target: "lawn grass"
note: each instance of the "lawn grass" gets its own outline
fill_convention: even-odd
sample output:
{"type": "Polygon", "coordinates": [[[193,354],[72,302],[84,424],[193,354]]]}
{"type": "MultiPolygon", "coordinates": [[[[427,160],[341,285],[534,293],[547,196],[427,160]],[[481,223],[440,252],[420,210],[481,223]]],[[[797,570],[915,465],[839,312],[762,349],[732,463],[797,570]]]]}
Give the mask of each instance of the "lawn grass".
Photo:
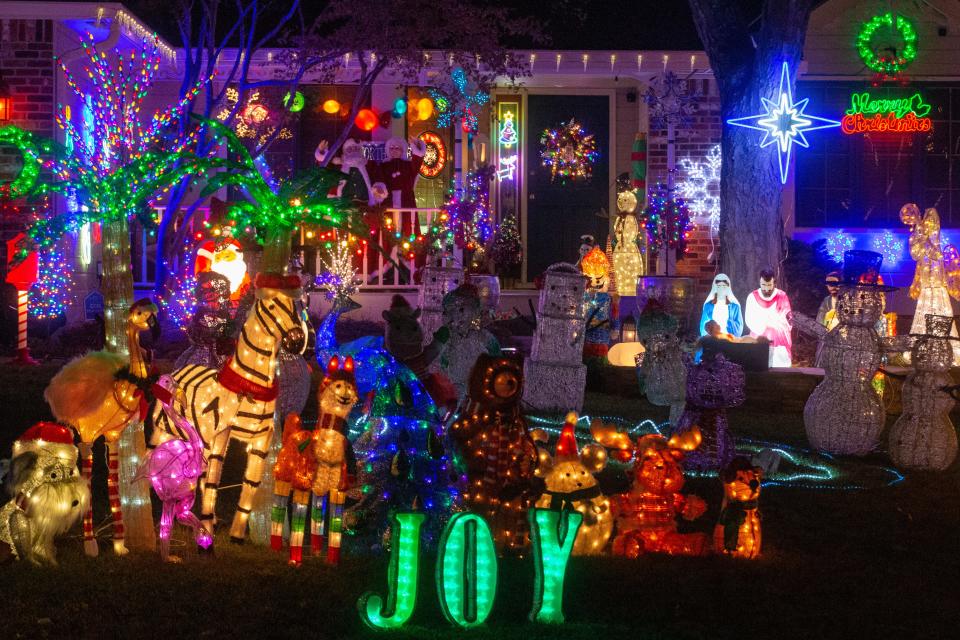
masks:
{"type": "MultiPolygon", "coordinates": [[[[762,559],[750,563],[721,557],[691,558],[648,556],[634,561],[606,558],[571,558],[565,594],[566,623],[561,629],[526,623],[532,595],[533,565],[531,558],[501,560],[498,596],[487,627],[465,633],[453,629],[442,619],[433,584],[434,558],[423,558],[417,610],[406,630],[386,637],[449,638],[632,638],[955,638],[960,622],[957,591],[960,586],[960,472],[956,463],[946,474],[909,474],[903,482],[887,487],[853,491],[768,487],[762,496],[764,549],[762,559]]],[[[60,568],[39,570],[21,562],[0,567],[0,638],[357,638],[370,636],[356,614],[356,599],[366,590],[386,593],[386,559],[346,557],[338,569],[310,560],[298,569],[289,568],[283,558],[259,547],[229,545],[225,532],[218,532],[216,558],[199,558],[187,544],[186,530],[175,531],[185,563],[165,566],[155,554],[132,553],[124,558],[113,557],[108,545],[97,560],[83,557],[77,529],[59,545],[60,568]]],[[[36,419],[49,418],[41,391],[56,367],[43,367],[23,373],[0,370],[0,456],[9,455],[10,442],[36,419]]],[[[729,414],[736,434],[804,446],[801,415],[738,409],[729,414]]],[[[585,412],[665,420],[665,408],[650,406],[646,401],[590,393],[585,412]]],[[[716,479],[691,479],[686,489],[707,499],[711,510],[694,528],[711,530],[721,497],[716,479]]],[[[239,481],[241,458],[236,450],[228,458],[224,484],[239,481]]],[[[227,523],[237,490],[225,490],[221,502],[220,517],[227,523]]],[[[95,490],[99,518],[105,513],[103,493],[95,490]]],[[[866,463],[887,463],[879,453],[866,463]]]]}

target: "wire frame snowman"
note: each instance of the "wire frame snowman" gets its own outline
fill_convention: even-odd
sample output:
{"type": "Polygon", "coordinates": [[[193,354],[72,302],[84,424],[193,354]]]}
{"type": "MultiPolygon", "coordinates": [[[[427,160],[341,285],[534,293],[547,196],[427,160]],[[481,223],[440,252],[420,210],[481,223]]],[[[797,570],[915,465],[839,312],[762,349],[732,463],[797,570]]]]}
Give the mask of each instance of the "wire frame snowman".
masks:
{"type": "Polygon", "coordinates": [[[955,401],[943,388],[952,383],[949,373],[953,360],[953,343],[958,339],[950,335],[954,317],[929,314],[925,316],[926,333],[902,336],[910,345],[913,371],[907,376],[902,389],[902,412],[890,431],[888,443],[889,454],[898,467],[942,471],[951,465],[957,455],[958,443],[956,432],[949,415],[955,401]]]}
{"type": "Polygon", "coordinates": [[[883,311],[883,291],[891,289],[875,283],[882,261],[881,254],[867,251],[847,251],[844,256],[844,280],[840,288],[836,309],[839,324],[829,331],[804,314],[792,313],[790,319],[794,326],[821,339],[821,354],[825,377],[808,399],[804,409],[804,423],[809,442],[819,450],[837,454],[865,455],[876,449],[885,421],[885,413],[881,400],[871,382],[880,365],[883,353],[897,349],[893,342],[878,335],[875,326],[883,311]]]}

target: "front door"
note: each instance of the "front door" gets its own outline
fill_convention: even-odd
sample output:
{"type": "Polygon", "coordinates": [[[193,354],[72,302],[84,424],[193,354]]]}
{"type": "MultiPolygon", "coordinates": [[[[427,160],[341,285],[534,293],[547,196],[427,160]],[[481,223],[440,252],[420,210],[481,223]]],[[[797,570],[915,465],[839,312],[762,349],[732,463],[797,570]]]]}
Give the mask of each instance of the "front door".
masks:
{"type": "Polygon", "coordinates": [[[605,246],[610,220],[597,214],[609,210],[609,97],[586,95],[528,95],[528,130],[526,154],[527,190],[527,234],[526,239],[527,261],[527,280],[532,281],[554,262],[577,262],[581,235],[593,235],[601,247],[605,246]],[[540,137],[544,130],[561,127],[572,119],[580,123],[586,132],[594,134],[599,155],[593,166],[591,179],[586,180],[551,180],[551,169],[542,165],[540,137]]]}

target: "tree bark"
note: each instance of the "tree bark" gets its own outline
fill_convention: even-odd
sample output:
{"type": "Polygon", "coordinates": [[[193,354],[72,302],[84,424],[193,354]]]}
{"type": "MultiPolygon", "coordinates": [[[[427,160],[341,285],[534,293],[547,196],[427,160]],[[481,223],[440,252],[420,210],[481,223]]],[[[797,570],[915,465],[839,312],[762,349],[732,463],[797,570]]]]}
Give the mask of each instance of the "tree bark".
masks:
{"type": "MultiPolygon", "coordinates": [[[[119,220],[104,222],[102,226],[102,244],[104,312],[106,350],[115,353],[127,354],[126,332],[127,312],[134,298],[129,224],[125,217],[119,220]]],[[[124,522],[126,543],[129,548],[152,551],[155,547],[155,535],[149,485],[144,482],[132,482],[138,465],[146,453],[143,423],[137,420],[124,429],[119,440],[119,491],[124,522]]]]}
{"type": "Polygon", "coordinates": [[[782,194],[775,147],[759,148],[762,132],[727,126],[727,119],[763,112],[760,96],[773,99],[779,88],[781,62],[786,60],[795,74],[801,57],[807,26],[815,0],[764,0],[758,31],[752,33],[748,30],[757,16],[749,13],[741,0],[689,0],[695,23],[717,83],[721,102],[723,164],[721,175],[720,262],[722,271],[730,276],[733,289],[741,299],[758,286],[760,270],[768,267],[778,271],[784,255],[783,223],[780,212],[782,194]]]}

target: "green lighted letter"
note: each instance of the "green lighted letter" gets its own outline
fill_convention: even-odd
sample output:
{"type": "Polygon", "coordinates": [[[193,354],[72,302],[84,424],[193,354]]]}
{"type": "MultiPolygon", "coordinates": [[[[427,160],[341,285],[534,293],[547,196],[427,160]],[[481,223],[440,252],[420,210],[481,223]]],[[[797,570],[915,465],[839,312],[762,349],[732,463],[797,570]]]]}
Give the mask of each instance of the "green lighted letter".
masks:
{"type": "Polygon", "coordinates": [[[492,608],[497,584],[497,559],[492,535],[486,521],[474,514],[462,512],[453,516],[444,530],[436,572],[437,589],[442,610],[448,621],[461,627],[470,627],[484,623],[492,608]]]}
{"type": "Polygon", "coordinates": [[[535,578],[533,604],[529,617],[531,621],[549,623],[562,623],[564,619],[562,609],[563,586],[567,562],[571,553],[583,515],[575,511],[556,511],[544,509],[531,509],[528,513],[535,564],[535,578]]]}
{"type": "Polygon", "coordinates": [[[394,514],[392,523],[393,542],[388,573],[388,593],[385,605],[380,596],[370,591],[361,596],[358,602],[359,615],[367,625],[376,630],[398,628],[407,622],[414,610],[416,602],[419,565],[420,541],[420,529],[426,515],[420,512],[402,512],[394,514]]]}

